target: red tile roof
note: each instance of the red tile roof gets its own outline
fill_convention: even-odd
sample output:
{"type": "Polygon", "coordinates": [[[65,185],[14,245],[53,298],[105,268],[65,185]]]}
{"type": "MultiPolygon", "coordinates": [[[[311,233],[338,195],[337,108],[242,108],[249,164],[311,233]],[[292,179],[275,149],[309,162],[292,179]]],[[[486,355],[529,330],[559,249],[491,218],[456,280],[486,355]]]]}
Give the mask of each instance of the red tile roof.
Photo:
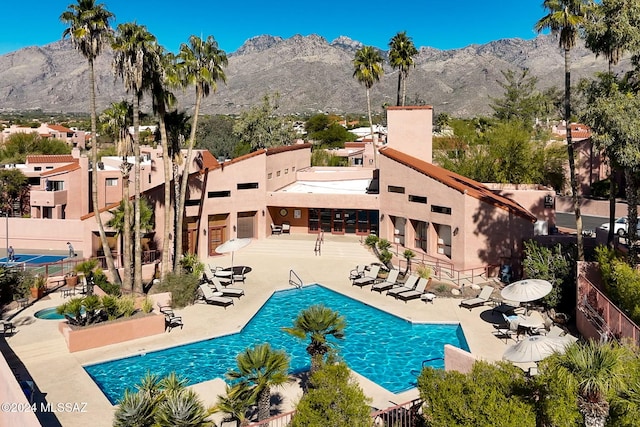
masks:
{"type": "Polygon", "coordinates": [[[76,158],[76,162],[68,164],[54,169],[48,170],[40,174],[43,178],[44,177],[55,175],[80,169],[80,167],[79,163],[76,158]]]}
{"type": "Polygon", "coordinates": [[[59,132],[66,133],[73,133],[74,131],[70,129],[60,125],[47,125],[48,128],[59,132]]]}
{"type": "Polygon", "coordinates": [[[422,160],[416,158],[394,149],[387,146],[380,149],[379,152],[386,157],[391,159],[415,170],[451,188],[494,206],[512,213],[533,222],[536,221],[536,217],[513,200],[507,198],[494,193],[483,184],[422,160]]]}
{"type": "Polygon", "coordinates": [[[26,164],[41,163],[70,163],[78,160],[71,155],[26,155],[26,164]]]}

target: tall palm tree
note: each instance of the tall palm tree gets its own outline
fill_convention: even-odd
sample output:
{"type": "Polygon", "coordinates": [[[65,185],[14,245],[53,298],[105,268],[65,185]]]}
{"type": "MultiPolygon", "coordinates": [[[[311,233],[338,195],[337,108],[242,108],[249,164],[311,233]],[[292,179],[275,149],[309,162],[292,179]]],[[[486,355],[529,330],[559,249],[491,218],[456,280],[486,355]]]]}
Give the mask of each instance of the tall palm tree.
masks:
{"type": "Polygon", "coordinates": [[[411,38],[406,35],[406,30],[396,34],[389,43],[389,62],[393,69],[398,69],[399,72],[398,77],[397,100],[397,105],[405,106],[406,92],[406,81],[409,70],[412,66],[415,66],[414,57],[418,52],[411,38]]]}
{"type": "MultiPolygon", "coordinates": [[[[105,132],[112,135],[117,140],[118,154],[122,157],[123,161],[120,168],[123,182],[123,198],[122,202],[123,214],[123,223],[131,224],[131,204],[129,200],[129,184],[131,165],[127,160],[128,156],[132,154],[132,149],[130,142],[129,125],[132,124],[133,112],[133,107],[130,102],[124,101],[116,103],[112,103],[110,107],[105,110],[101,116],[101,122],[103,123],[105,132]]],[[[131,266],[132,252],[129,242],[132,242],[131,235],[131,228],[125,226],[122,233],[122,251],[123,253],[122,262],[124,269],[124,277],[121,283],[125,289],[130,289],[132,283],[131,266]]]]}
{"type": "Polygon", "coordinates": [[[534,28],[538,32],[549,30],[558,36],[560,47],[564,49],[565,75],[564,115],[567,131],[567,147],[569,162],[571,189],[576,221],[578,260],[584,260],[584,248],[582,232],[582,221],[575,165],[575,158],[570,125],[571,121],[571,112],[570,95],[571,91],[570,66],[570,51],[575,45],[577,36],[591,9],[593,2],[589,0],[544,0],[543,7],[550,12],[536,23],[534,28]]]}
{"type": "Polygon", "coordinates": [[[78,0],[77,4],[70,4],[65,12],[61,13],[60,20],[68,26],[63,32],[63,38],[68,36],[76,48],[88,60],[90,84],[90,105],[92,141],[91,146],[91,156],[93,171],[91,175],[91,182],[93,209],[108,269],[114,281],[120,285],[121,281],[115,266],[100,214],[98,200],[97,162],[98,158],[97,143],[97,122],[94,61],[100,55],[112,32],[108,22],[114,18],[114,14],[107,10],[103,4],[98,4],[93,0],[78,0]]]}
{"type": "MultiPolygon", "coordinates": [[[[375,82],[379,81],[384,72],[383,67],[383,59],[378,50],[371,46],[364,46],[356,52],[353,62],[354,68],[353,76],[357,81],[365,86],[366,90],[368,117],[370,125],[372,141],[374,137],[373,123],[371,109],[370,90],[373,86],[375,82]]],[[[374,145],[374,163],[377,168],[377,150],[374,145]]]]}
{"type": "Polygon", "coordinates": [[[284,351],[272,349],[270,345],[266,343],[247,349],[236,357],[238,371],[227,371],[227,378],[233,381],[238,381],[237,385],[238,389],[250,392],[253,401],[257,403],[258,409],[258,421],[264,420],[270,416],[270,396],[272,387],[285,384],[289,379],[288,373],[289,365],[289,358],[284,351]]]}
{"type": "Polygon", "coordinates": [[[577,388],[578,394],[578,408],[584,418],[586,427],[604,427],[609,411],[609,399],[612,394],[624,388],[626,380],[625,367],[631,364],[629,357],[634,357],[625,348],[613,343],[598,343],[591,340],[584,344],[576,343],[566,349],[565,354],[556,354],[547,359],[544,363],[550,374],[554,376],[567,385],[569,389],[577,388]]]}
{"type": "Polygon", "coordinates": [[[212,35],[203,40],[193,34],[189,39],[189,44],[182,44],[178,56],[178,76],[183,86],[195,85],[196,98],[192,125],[188,144],[186,161],[182,172],[181,185],[179,196],[178,216],[176,220],[176,229],[174,269],[178,270],[177,265],[181,257],[183,249],[182,243],[183,223],[187,184],[191,162],[191,158],[197,130],[198,117],[201,105],[202,98],[216,92],[218,81],[226,82],[226,76],[223,68],[227,66],[228,60],[225,52],[218,48],[218,44],[212,35]]]}
{"type": "Polygon", "coordinates": [[[140,219],[140,149],[139,126],[139,112],[141,99],[148,84],[147,78],[149,65],[145,58],[149,56],[152,46],[156,44],[156,38],[143,26],[133,23],[118,24],[116,36],[112,44],[114,52],[113,66],[115,73],[123,79],[125,89],[133,95],[133,116],[134,138],[133,148],[134,154],[134,269],[133,291],[142,292],[142,257],[140,219]]]}
{"type": "Polygon", "coordinates": [[[175,55],[166,52],[164,48],[156,44],[152,50],[153,65],[149,68],[153,106],[154,111],[158,118],[159,128],[161,140],[161,145],[163,149],[164,183],[164,231],[163,239],[164,245],[162,256],[161,278],[164,279],[167,272],[171,271],[169,236],[171,234],[171,182],[172,162],[169,153],[169,147],[166,122],[167,110],[171,105],[175,103],[175,97],[168,89],[168,76],[175,74],[175,55]]]}
{"type": "Polygon", "coordinates": [[[283,328],[283,330],[300,339],[310,338],[310,343],[306,349],[311,358],[311,373],[316,372],[322,364],[324,359],[324,355],[328,353],[332,345],[328,339],[329,336],[339,339],[343,339],[346,322],[343,316],[336,312],[322,305],[314,305],[300,312],[298,316],[294,321],[294,326],[290,328],[283,328]]]}

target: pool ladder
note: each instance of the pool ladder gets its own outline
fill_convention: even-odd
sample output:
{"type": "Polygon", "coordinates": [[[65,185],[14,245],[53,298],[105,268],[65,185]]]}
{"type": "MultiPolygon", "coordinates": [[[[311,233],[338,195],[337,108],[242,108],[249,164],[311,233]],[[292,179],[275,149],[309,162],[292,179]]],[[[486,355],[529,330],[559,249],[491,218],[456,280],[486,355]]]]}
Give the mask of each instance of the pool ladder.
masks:
{"type": "Polygon", "coordinates": [[[289,273],[289,284],[299,289],[303,287],[303,282],[300,277],[296,274],[294,270],[291,269],[289,273]]]}

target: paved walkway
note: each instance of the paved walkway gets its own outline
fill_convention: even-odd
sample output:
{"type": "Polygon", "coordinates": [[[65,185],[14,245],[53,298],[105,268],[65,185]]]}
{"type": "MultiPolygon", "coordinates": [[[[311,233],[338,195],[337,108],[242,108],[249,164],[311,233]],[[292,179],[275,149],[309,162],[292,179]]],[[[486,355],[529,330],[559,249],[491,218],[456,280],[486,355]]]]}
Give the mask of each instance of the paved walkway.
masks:
{"type": "MultiPolygon", "coordinates": [[[[349,271],[358,264],[366,264],[377,261],[357,237],[351,236],[326,236],[320,256],[314,253],[315,236],[279,235],[254,242],[234,255],[234,264],[251,266],[253,271],[248,274],[244,288],[247,294],[226,309],[200,303],[176,312],[183,317],[185,327],[164,334],[92,350],[69,353],[55,321],[37,319],[32,316],[39,309],[59,305],[62,300],[60,293],[53,293],[17,314],[13,320],[17,327],[17,333],[6,340],[14,354],[9,357],[11,363],[23,362],[22,375],[33,378],[42,396],[50,403],[75,403],[86,402],[85,412],[61,412],[55,414],[59,423],[51,416],[45,425],[71,427],[97,426],[112,426],[114,408],[83,369],[84,365],[142,353],[204,339],[240,330],[259,309],[275,290],[289,288],[289,271],[294,270],[305,283],[320,283],[332,289],[381,309],[413,321],[460,322],[472,353],[479,358],[492,361],[499,360],[508,344],[492,335],[493,328],[489,308],[476,308],[471,311],[458,307],[459,298],[436,298],[434,304],[426,304],[419,300],[404,302],[351,285],[348,279],[349,271]]],[[[362,377],[358,377],[365,393],[373,399],[372,406],[382,408],[390,406],[392,402],[401,403],[418,396],[417,390],[413,389],[398,395],[394,395],[362,377]]],[[[224,393],[224,382],[218,379],[193,386],[207,406],[214,405],[217,395],[224,393]]],[[[297,383],[276,391],[282,394],[281,411],[290,410],[302,394],[297,383]]],[[[214,265],[229,266],[231,259],[230,254],[203,260],[214,265]]]]}

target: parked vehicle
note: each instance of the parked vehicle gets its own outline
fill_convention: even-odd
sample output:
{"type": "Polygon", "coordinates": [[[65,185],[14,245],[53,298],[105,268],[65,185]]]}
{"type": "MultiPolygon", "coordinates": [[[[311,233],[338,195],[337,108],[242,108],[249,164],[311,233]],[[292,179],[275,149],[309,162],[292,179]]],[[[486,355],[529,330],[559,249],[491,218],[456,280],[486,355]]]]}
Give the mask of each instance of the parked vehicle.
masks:
{"type": "MultiPolygon", "coordinates": [[[[628,219],[626,216],[618,218],[614,221],[614,233],[620,236],[625,236],[627,233],[628,219]]],[[[599,228],[608,231],[609,229],[609,222],[601,224],[599,228]]],[[[640,219],[637,226],[637,234],[640,235],[640,219]]]]}

